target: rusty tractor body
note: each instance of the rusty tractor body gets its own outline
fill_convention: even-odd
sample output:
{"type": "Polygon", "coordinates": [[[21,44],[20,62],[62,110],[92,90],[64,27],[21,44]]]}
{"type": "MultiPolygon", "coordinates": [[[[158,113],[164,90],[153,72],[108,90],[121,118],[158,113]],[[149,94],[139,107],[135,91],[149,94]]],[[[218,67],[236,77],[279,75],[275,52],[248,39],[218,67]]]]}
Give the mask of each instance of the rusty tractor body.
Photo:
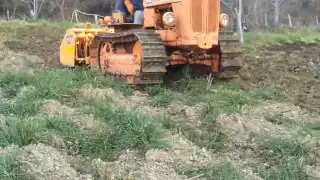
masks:
{"type": "Polygon", "coordinates": [[[99,68],[103,73],[114,76],[125,78],[129,84],[133,85],[140,84],[154,84],[163,83],[163,78],[169,67],[188,64],[199,65],[201,71],[212,73],[218,77],[227,78],[237,77],[238,72],[241,66],[242,56],[242,51],[238,40],[233,36],[233,32],[224,32],[223,30],[229,23],[229,16],[220,12],[220,0],[144,0],[144,25],[132,24],[133,10],[132,5],[129,0],[125,0],[126,7],[130,13],[130,17],[124,17],[119,13],[113,13],[112,17],[107,17],[103,20],[98,21],[102,24],[106,24],[100,29],[92,29],[89,25],[83,29],[69,29],[66,34],[61,46],[60,53],[60,61],[64,66],[73,67],[79,64],[83,64],[88,65],[93,68],[99,68]]]}

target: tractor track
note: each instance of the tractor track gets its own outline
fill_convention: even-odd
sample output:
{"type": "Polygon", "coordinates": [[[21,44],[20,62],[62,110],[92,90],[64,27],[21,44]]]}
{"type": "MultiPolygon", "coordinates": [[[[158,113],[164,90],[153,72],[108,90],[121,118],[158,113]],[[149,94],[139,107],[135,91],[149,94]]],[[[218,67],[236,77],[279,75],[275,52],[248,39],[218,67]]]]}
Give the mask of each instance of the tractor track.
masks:
{"type": "MultiPolygon", "coordinates": [[[[128,44],[131,43],[140,42],[143,49],[143,54],[141,68],[140,72],[138,72],[134,78],[134,84],[159,84],[163,83],[163,78],[166,72],[166,65],[168,58],[164,44],[159,35],[154,32],[154,30],[132,30],[125,32],[108,34],[104,34],[98,35],[92,40],[91,47],[90,63],[92,67],[100,68],[99,62],[99,52],[100,44],[105,42],[116,43],[124,43],[128,44]]],[[[220,32],[219,36],[219,40],[221,51],[221,71],[216,75],[220,78],[233,78],[238,77],[238,73],[241,67],[242,56],[243,52],[241,48],[238,40],[233,36],[232,32],[220,32]]],[[[111,76],[121,78],[126,78],[126,76],[118,74],[106,73],[111,76]]]]}
{"type": "MultiPolygon", "coordinates": [[[[104,42],[117,43],[131,43],[140,42],[143,49],[143,54],[142,58],[141,69],[134,78],[134,84],[159,84],[163,83],[163,77],[166,72],[167,55],[166,52],[165,47],[159,35],[152,30],[132,30],[126,32],[110,34],[106,34],[98,35],[92,40],[90,60],[94,67],[99,68],[99,48],[100,44],[104,42]]],[[[117,74],[106,73],[112,76],[123,78],[127,78],[117,74]]]]}
{"type": "Polygon", "coordinates": [[[220,32],[219,35],[219,41],[221,52],[221,67],[220,71],[221,71],[218,75],[219,78],[233,78],[238,77],[238,73],[241,68],[243,59],[243,50],[239,41],[234,35],[233,37],[233,32],[220,32]]]}

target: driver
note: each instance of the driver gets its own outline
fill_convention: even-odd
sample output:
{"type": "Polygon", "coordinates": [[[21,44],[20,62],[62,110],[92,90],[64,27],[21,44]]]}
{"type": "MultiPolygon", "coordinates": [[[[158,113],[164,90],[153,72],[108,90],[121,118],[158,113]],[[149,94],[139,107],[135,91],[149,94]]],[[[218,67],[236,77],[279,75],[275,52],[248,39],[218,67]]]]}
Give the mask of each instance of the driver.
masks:
{"type": "Polygon", "coordinates": [[[134,18],[134,24],[143,24],[144,18],[143,9],[144,11],[143,4],[143,0],[116,0],[116,4],[115,7],[114,12],[118,13],[122,13],[124,17],[126,17],[130,16],[134,18]]]}

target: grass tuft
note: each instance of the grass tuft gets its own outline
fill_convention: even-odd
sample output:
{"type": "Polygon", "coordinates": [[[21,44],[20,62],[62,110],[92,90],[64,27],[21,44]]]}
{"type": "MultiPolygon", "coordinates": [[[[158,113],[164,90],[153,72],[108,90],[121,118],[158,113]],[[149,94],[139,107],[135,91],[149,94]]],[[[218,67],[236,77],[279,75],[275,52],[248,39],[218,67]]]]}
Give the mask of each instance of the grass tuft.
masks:
{"type": "Polygon", "coordinates": [[[37,99],[33,99],[29,97],[24,97],[20,99],[13,103],[5,102],[0,102],[0,114],[7,115],[12,115],[12,114],[22,118],[26,117],[35,116],[39,111],[39,102],[37,99]]]}
{"type": "Polygon", "coordinates": [[[160,86],[148,86],[144,89],[150,96],[154,97],[153,98],[151,102],[151,105],[157,107],[165,107],[175,98],[172,98],[172,96],[174,93],[169,90],[166,89],[160,86]]]}
{"type": "Polygon", "coordinates": [[[244,175],[231,164],[230,163],[226,163],[224,164],[218,165],[204,168],[188,170],[183,173],[185,175],[189,178],[199,177],[200,178],[204,178],[208,180],[217,180],[215,179],[224,180],[243,180],[245,179],[244,175]]]}
{"type": "Polygon", "coordinates": [[[151,105],[155,107],[167,107],[167,105],[171,102],[172,98],[169,93],[165,92],[165,93],[157,95],[158,96],[154,96],[151,102],[151,105]]]}
{"type": "Polygon", "coordinates": [[[143,115],[140,112],[123,109],[115,109],[112,104],[99,103],[97,104],[92,104],[86,113],[89,113],[95,115],[95,117],[100,119],[113,128],[112,133],[107,136],[103,137],[106,143],[113,152],[117,154],[122,152],[120,150],[129,149],[137,149],[143,152],[149,149],[158,148],[164,148],[169,146],[166,143],[160,140],[163,130],[160,124],[150,117],[143,115]]]}
{"type": "Polygon", "coordinates": [[[17,160],[16,161],[16,156],[12,154],[13,155],[9,154],[11,155],[0,156],[0,179],[7,180],[16,180],[23,179],[27,180],[30,179],[22,174],[17,160]]]}
{"type": "Polygon", "coordinates": [[[54,99],[58,100],[63,103],[66,102],[70,102],[74,100],[74,98],[78,96],[78,89],[83,87],[83,85],[87,84],[91,84],[95,88],[105,88],[110,87],[121,92],[125,95],[130,95],[134,91],[130,87],[121,81],[117,81],[110,78],[104,77],[100,72],[92,70],[85,68],[79,68],[79,69],[67,71],[58,70],[42,71],[37,72],[34,78],[34,85],[37,90],[32,96],[38,99],[54,99]]]}
{"type": "Polygon", "coordinates": [[[269,155],[274,158],[278,160],[287,159],[285,158],[292,157],[304,157],[308,155],[310,151],[309,147],[307,145],[296,140],[291,139],[279,138],[271,138],[263,145],[266,149],[271,150],[269,155]]]}
{"type": "Polygon", "coordinates": [[[169,118],[165,118],[165,119],[161,121],[163,127],[177,133],[181,133],[190,141],[198,146],[202,148],[213,149],[217,150],[223,147],[223,144],[225,141],[226,136],[220,132],[216,129],[212,129],[208,130],[205,129],[201,132],[198,131],[191,126],[189,125],[179,123],[169,118]]]}
{"type": "Polygon", "coordinates": [[[157,96],[157,95],[165,93],[166,89],[165,91],[165,88],[164,88],[159,85],[157,86],[147,86],[143,89],[151,96],[157,96]]]}
{"type": "Polygon", "coordinates": [[[259,99],[272,100],[284,100],[285,98],[285,96],[279,91],[272,87],[266,86],[250,91],[250,95],[255,98],[259,99]]]}
{"type": "Polygon", "coordinates": [[[5,147],[9,145],[14,144],[20,147],[25,146],[37,140],[38,135],[43,132],[45,131],[45,123],[37,120],[32,120],[26,119],[22,120],[14,118],[10,118],[7,122],[7,127],[3,129],[0,133],[0,145],[1,147],[5,147]]]}
{"type": "Polygon", "coordinates": [[[75,105],[78,103],[77,99],[79,95],[78,90],[83,87],[84,84],[91,84],[95,88],[105,88],[110,87],[121,92],[126,95],[132,94],[133,90],[127,85],[121,81],[112,80],[103,76],[98,72],[86,69],[87,68],[80,68],[74,71],[52,70],[42,70],[36,71],[34,76],[23,73],[18,73],[16,72],[8,74],[0,78],[0,87],[3,87],[6,97],[11,98],[16,95],[20,87],[28,85],[35,87],[34,91],[25,93],[23,97],[19,97],[14,103],[0,101],[0,113],[6,115],[13,114],[22,117],[35,116],[39,111],[39,102],[45,99],[53,99],[71,105],[75,105]]]}
{"type": "Polygon", "coordinates": [[[169,117],[165,117],[161,122],[161,124],[163,128],[171,130],[176,129],[178,128],[180,124],[176,121],[173,120],[169,117]]]}
{"type": "Polygon", "coordinates": [[[226,91],[220,91],[215,94],[215,99],[219,104],[220,105],[224,106],[237,107],[241,107],[245,105],[255,105],[256,103],[250,96],[245,93],[232,92],[226,91]]]}
{"type": "Polygon", "coordinates": [[[258,170],[263,178],[267,180],[280,179],[289,180],[293,179],[294,180],[308,179],[308,175],[305,171],[304,167],[306,164],[306,159],[310,152],[310,148],[305,144],[293,139],[275,138],[269,138],[265,143],[261,145],[261,148],[265,149],[265,153],[270,164],[272,164],[271,168],[258,170]]]}
{"type": "Polygon", "coordinates": [[[304,160],[298,159],[299,158],[294,158],[292,159],[287,159],[286,161],[282,161],[282,162],[276,165],[269,169],[263,170],[260,174],[263,179],[268,180],[306,180],[311,179],[305,171],[304,167],[305,165],[304,160]]]}
{"type": "Polygon", "coordinates": [[[203,106],[202,111],[202,116],[204,125],[211,126],[215,124],[218,117],[223,114],[228,115],[234,114],[235,113],[240,112],[239,108],[235,106],[221,105],[214,102],[208,102],[203,106]]]}
{"type": "Polygon", "coordinates": [[[198,146],[202,148],[219,150],[219,149],[223,147],[223,143],[225,142],[225,135],[218,131],[206,131],[201,133],[196,131],[192,128],[189,126],[182,126],[182,128],[181,130],[183,135],[186,136],[188,140],[189,140],[198,146]]]}
{"type": "Polygon", "coordinates": [[[16,73],[10,72],[12,73],[8,73],[3,76],[0,77],[0,87],[2,88],[4,95],[5,98],[12,98],[16,96],[22,86],[28,86],[31,82],[32,78],[33,77],[25,73],[15,72],[16,73]]]}
{"type": "Polygon", "coordinates": [[[320,131],[320,123],[310,123],[312,124],[307,124],[309,125],[305,126],[311,130],[316,131],[320,131]]]}
{"type": "Polygon", "coordinates": [[[57,135],[62,137],[71,151],[86,156],[104,159],[105,160],[114,160],[126,149],[136,149],[142,152],[152,148],[161,148],[168,147],[167,144],[159,140],[162,132],[159,128],[161,126],[154,122],[149,118],[135,112],[120,110],[115,112],[109,111],[104,107],[100,110],[107,110],[107,113],[111,119],[104,119],[106,123],[114,126],[114,131],[108,131],[95,134],[89,134],[82,131],[79,126],[67,120],[56,118],[30,119],[18,119],[12,118],[8,120],[7,127],[0,132],[0,146],[5,147],[12,144],[18,145],[20,147],[33,143],[44,142],[42,143],[50,142],[51,135],[57,135]]]}
{"type": "Polygon", "coordinates": [[[298,132],[301,133],[303,135],[309,134],[308,135],[316,136],[316,137],[320,135],[320,123],[316,122],[312,123],[309,123],[301,127],[300,131],[298,132]]]}

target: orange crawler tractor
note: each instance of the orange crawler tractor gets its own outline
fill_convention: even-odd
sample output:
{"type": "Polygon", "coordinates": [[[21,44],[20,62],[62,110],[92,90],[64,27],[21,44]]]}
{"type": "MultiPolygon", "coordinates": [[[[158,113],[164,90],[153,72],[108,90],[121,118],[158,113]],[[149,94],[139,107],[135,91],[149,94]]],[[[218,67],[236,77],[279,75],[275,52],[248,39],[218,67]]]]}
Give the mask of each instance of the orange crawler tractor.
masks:
{"type": "MultiPolygon", "coordinates": [[[[220,0],[144,0],[144,25],[127,23],[127,17],[123,17],[121,13],[113,13],[112,17],[108,17],[100,20],[101,28],[95,29],[91,28],[89,23],[85,28],[74,28],[67,31],[60,48],[60,60],[61,64],[71,68],[77,65],[88,65],[92,68],[99,68],[103,73],[114,76],[125,78],[130,85],[147,84],[156,84],[163,83],[163,78],[169,67],[188,64],[197,65],[197,69],[203,72],[209,72],[218,77],[227,78],[237,77],[240,67],[242,59],[242,51],[238,40],[233,36],[233,32],[224,32],[223,30],[229,23],[229,17],[225,14],[220,13],[220,0]]],[[[130,1],[126,0],[126,5],[129,10],[130,1]]]]}

